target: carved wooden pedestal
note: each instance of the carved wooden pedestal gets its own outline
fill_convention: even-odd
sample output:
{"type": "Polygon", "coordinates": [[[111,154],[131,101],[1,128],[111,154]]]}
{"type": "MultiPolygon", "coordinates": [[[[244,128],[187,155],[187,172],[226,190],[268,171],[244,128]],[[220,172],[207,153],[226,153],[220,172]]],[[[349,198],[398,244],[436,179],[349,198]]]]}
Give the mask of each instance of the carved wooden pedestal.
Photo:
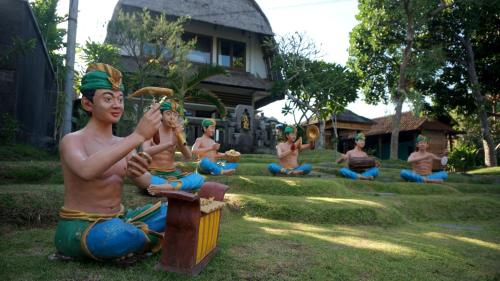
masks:
{"type": "Polygon", "coordinates": [[[221,215],[222,202],[229,187],[225,185],[213,182],[209,182],[204,184],[197,195],[180,191],[172,191],[161,193],[168,198],[167,226],[162,247],[162,255],[161,260],[157,267],[163,270],[172,272],[185,273],[196,275],[205,267],[217,250],[217,245],[221,215]],[[200,198],[212,198],[215,201],[203,206],[200,206],[200,198]]]}

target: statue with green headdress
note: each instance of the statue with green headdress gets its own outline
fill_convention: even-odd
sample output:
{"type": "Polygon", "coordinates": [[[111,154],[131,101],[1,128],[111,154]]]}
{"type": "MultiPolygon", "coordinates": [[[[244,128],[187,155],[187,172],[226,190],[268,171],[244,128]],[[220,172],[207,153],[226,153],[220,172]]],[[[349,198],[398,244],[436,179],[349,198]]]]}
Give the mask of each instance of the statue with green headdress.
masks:
{"type": "Polygon", "coordinates": [[[305,175],[310,173],[312,169],[312,164],[306,164],[298,165],[298,156],[301,151],[312,148],[311,144],[302,144],[302,137],[296,138],[297,134],[297,127],[287,126],[284,130],[284,134],[285,140],[276,146],[277,155],[279,160],[279,164],[275,163],[268,164],[269,171],[274,175],[305,175]]]}
{"type": "Polygon", "coordinates": [[[363,151],[365,144],[365,135],[362,133],[357,133],[354,138],[355,142],[355,147],[351,150],[349,150],[346,154],[342,154],[341,157],[336,160],[336,163],[340,163],[347,160],[349,167],[345,167],[340,169],[340,173],[345,177],[352,179],[371,180],[378,176],[379,172],[379,164],[373,158],[368,156],[366,152],[363,151]]]}
{"type": "Polygon", "coordinates": [[[151,175],[147,171],[149,157],[135,153],[135,148],[143,142],[153,137],[160,127],[161,116],[158,104],[154,104],[140,120],[132,134],[122,138],[113,135],[112,125],[119,121],[124,111],[122,73],[109,65],[99,63],[90,65],[81,81],[82,108],[89,113],[90,119],[83,129],[66,135],[60,142],[60,154],[64,180],[64,204],[59,213],[59,221],[55,235],[55,244],[59,255],[74,258],[91,258],[97,260],[115,259],[148,252],[154,252],[160,249],[166,220],[167,206],[163,203],[150,204],[136,209],[127,209],[120,203],[124,185],[124,178],[128,177],[136,186],[151,175]]]}
{"type": "Polygon", "coordinates": [[[198,166],[198,170],[200,173],[214,175],[224,175],[233,174],[238,166],[238,163],[225,161],[223,160],[227,157],[226,153],[218,152],[220,145],[212,139],[214,136],[216,128],[216,119],[204,119],[202,122],[202,127],[204,133],[202,137],[197,138],[192,148],[192,153],[197,156],[199,161],[198,166]]]}
{"type": "Polygon", "coordinates": [[[400,174],[402,178],[408,181],[423,183],[423,182],[436,183],[441,183],[449,177],[446,171],[441,171],[432,173],[433,161],[436,160],[441,161],[442,164],[447,164],[442,160],[446,159],[438,157],[434,154],[427,151],[429,144],[429,138],[423,135],[418,135],[416,139],[416,146],[418,151],[411,153],[408,159],[408,163],[412,164],[412,170],[401,170],[400,174]]]}
{"type": "Polygon", "coordinates": [[[161,125],[157,136],[147,140],[142,145],[142,149],[144,153],[151,156],[152,160],[148,169],[151,175],[151,177],[142,183],[142,187],[147,187],[149,194],[154,195],[162,191],[173,190],[178,190],[192,192],[199,190],[204,182],[204,177],[197,173],[186,173],[177,168],[175,160],[175,152],[180,151],[185,161],[190,161],[192,157],[191,152],[186,142],[184,131],[183,109],[177,100],[172,98],[173,93],[171,89],[154,87],[146,87],[135,92],[130,96],[137,96],[145,94],[157,95],[164,96],[160,101],[160,110],[162,117],[161,125]]]}

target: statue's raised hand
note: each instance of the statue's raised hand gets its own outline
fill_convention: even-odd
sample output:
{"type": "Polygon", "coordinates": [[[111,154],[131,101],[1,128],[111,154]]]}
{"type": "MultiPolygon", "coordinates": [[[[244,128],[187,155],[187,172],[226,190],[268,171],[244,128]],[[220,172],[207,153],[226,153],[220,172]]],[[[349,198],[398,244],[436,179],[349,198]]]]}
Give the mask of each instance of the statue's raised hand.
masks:
{"type": "Polygon", "coordinates": [[[218,151],[220,147],[220,144],[218,143],[214,143],[212,147],[213,150],[218,151]]]}
{"type": "Polygon", "coordinates": [[[148,154],[144,152],[140,152],[139,154],[136,154],[131,157],[127,162],[127,168],[126,173],[129,178],[139,177],[146,173],[148,167],[152,160],[151,156],[148,154]]]}
{"type": "Polygon", "coordinates": [[[136,133],[144,138],[145,140],[150,139],[157,133],[159,128],[161,124],[161,114],[159,110],[160,104],[154,104],[143,116],[140,120],[135,130],[135,134],[136,133]]]}

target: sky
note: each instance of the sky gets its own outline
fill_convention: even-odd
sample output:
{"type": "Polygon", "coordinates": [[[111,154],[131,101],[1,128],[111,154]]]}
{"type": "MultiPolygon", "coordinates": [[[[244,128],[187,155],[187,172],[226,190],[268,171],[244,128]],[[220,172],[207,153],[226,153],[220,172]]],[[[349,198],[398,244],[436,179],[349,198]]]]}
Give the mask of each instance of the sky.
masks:
{"type": "MultiPolygon", "coordinates": [[[[357,0],[256,0],[267,17],[275,34],[282,35],[298,31],[304,33],[315,42],[321,51],[321,59],[328,62],[333,62],[343,65],[347,63],[350,32],[357,22],[354,16],[358,13],[357,0]]],[[[77,29],[77,44],[83,45],[87,39],[103,43],[106,35],[106,27],[112,15],[117,0],[80,0],[77,29]]],[[[374,118],[394,113],[394,106],[380,104],[375,106],[366,104],[360,96],[356,102],[349,104],[347,108],[355,113],[368,118],[374,118]]],[[[293,116],[283,116],[280,111],[286,101],[277,101],[259,109],[267,116],[276,118],[282,122],[293,123],[293,116]]],[[[58,13],[62,15],[68,13],[69,7],[69,0],[59,0],[58,13]]],[[[405,104],[403,111],[408,111],[409,107],[405,104]]],[[[80,68],[85,67],[80,64],[80,68]]]]}

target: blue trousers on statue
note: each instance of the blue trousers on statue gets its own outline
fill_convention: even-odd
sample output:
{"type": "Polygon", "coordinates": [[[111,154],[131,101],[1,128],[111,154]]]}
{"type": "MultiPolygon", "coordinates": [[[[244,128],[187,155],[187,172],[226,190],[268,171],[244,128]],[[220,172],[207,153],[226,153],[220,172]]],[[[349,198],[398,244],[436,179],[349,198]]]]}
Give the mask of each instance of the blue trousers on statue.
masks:
{"type": "Polygon", "coordinates": [[[220,161],[216,163],[212,161],[206,157],[203,157],[198,164],[198,172],[205,174],[218,175],[219,175],[225,170],[235,169],[238,167],[238,163],[234,163],[230,162],[220,161]]]}
{"type": "Polygon", "coordinates": [[[151,182],[149,182],[153,185],[160,185],[168,183],[177,190],[185,191],[194,192],[200,189],[204,182],[204,176],[197,173],[191,173],[185,176],[181,177],[177,179],[166,179],[162,177],[153,175],[151,177],[151,182]]]}
{"type": "Polygon", "coordinates": [[[377,177],[379,173],[379,168],[375,167],[373,167],[366,170],[366,171],[360,174],[361,173],[357,173],[348,168],[344,168],[340,169],[340,172],[344,177],[352,179],[357,179],[360,177],[358,176],[371,177],[377,177]]]}
{"type": "Polygon", "coordinates": [[[279,174],[283,174],[287,175],[291,173],[293,171],[302,171],[304,175],[308,174],[310,173],[312,169],[312,165],[310,164],[303,164],[295,168],[291,169],[287,169],[275,163],[272,163],[268,165],[268,167],[269,171],[274,175],[279,174]]]}
{"type": "Polygon", "coordinates": [[[444,171],[436,172],[431,174],[427,176],[423,176],[411,170],[401,170],[400,175],[402,178],[408,181],[422,183],[426,177],[429,180],[446,180],[448,177],[448,173],[444,171]]]}

